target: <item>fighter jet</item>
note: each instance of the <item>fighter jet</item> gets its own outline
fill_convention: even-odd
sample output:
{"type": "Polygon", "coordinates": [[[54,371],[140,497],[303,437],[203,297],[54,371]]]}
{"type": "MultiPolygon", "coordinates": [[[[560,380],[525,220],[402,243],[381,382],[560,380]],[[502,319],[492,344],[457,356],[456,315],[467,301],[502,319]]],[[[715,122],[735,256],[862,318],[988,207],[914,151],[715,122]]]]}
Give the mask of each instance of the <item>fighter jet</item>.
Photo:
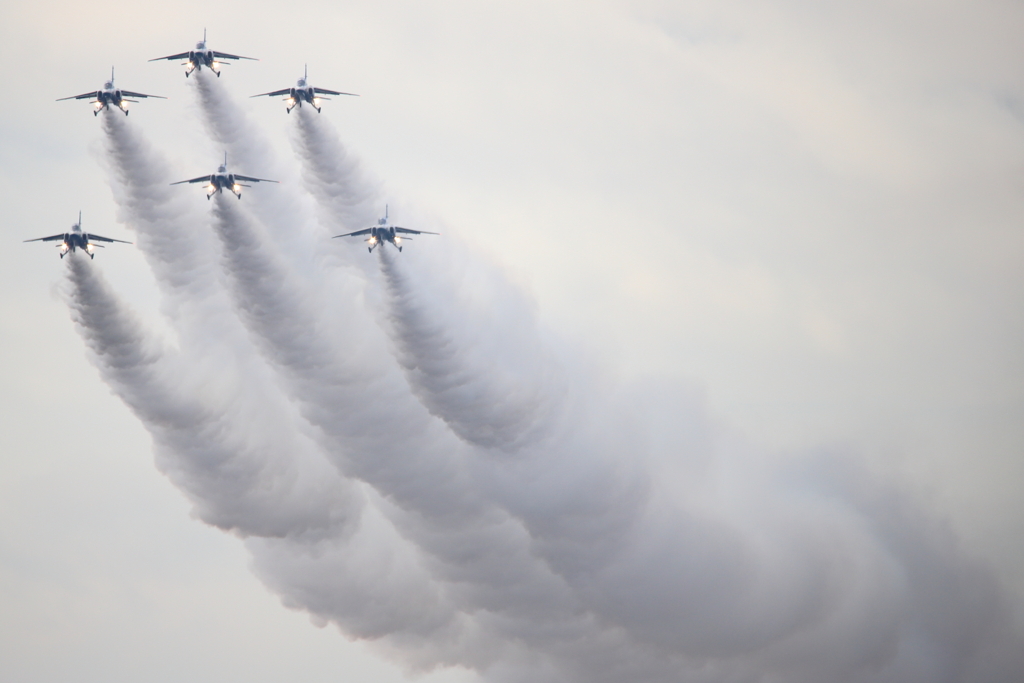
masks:
{"type": "Polygon", "coordinates": [[[340,237],[370,235],[365,241],[369,244],[368,251],[372,253],[373,249],[382,242],[386,241],[392,243],[401,253],[403,240],[408,240],[412,238],[400,236],[404,234],[426,234],[439,235],[440,233],[413,230],[401,227],[388,225],[388,209],[386,204],[385,216],[379,219],[377,226],[372,227],[336,236],[334,238],[340,237]]]}
{"type": "Polygon", "coordinates": [[[352,93],[339,92],[315,87],[308,85],[308,69],[304,68],[304,76],[298,80],[296,86],[284,89],[251,96],[251,97],[270,96],[285,96],[286,112],[289,113],[296,105],[301,108],[303,102],[307,102],[319,112],[321,111],[320,100],[330,99],[320,95],[338,95],[359,96],[352,93]]]}
{"type": "Polygon", "coordinates": [[[112,66],[111,79],[105,83],[103,89],[96,91],[59,99],[56,101],[93,98],[94,116],[104,109],[108,109],[112,105],[123,111],[126,116],[128,115],[128,103],[138,101],[130,98],[154,98],[167,99],[162,96],[149,95],[115,88],[114,70],[112,66]]]}
{"type": "Polygon", "coordinates": [[[206,30],[204,29],[204,40],[197,43],[195,49],[186,52],[149,60],[154,61],[184,59],[186,67],[186,78],[195,70],[201,70],[204,65],[220,77],[219,65],[227,63],[219,60],[234,60],[243,59],[257,61],[256,59],[214,51],[206,47],[206,30]]]}
{"type": "Polygon", "coordinates": [[[103,242],[133,244],[125,241],[82,232],[81,227],[82,220],[80,211],[78,222],[72,226],[70,231],[47,237],[25,240],[25,242],[42,241],[61,241],[57,246],[60,250],[60,255],[62,259],[67,252],[74,252],[79,248],[86,252],[90,257],[94,259],[94,248],[105,246],[100,244],[95,244],[94,240],[103,242]]]}
{"type": "Polygon", "coordinates": [[[233,193],[240,199],[241,195],[240,187],[252,187],[243,182],[268,182],[277,183],[278,181],[245,176],[227,172],[227,152],[225,152],[224,163],[219,167],[217,172],[213,174],[173,183],[171,185],[190,183],[207,183],[207,200],[214,194],[227,189],[233,193]]]}

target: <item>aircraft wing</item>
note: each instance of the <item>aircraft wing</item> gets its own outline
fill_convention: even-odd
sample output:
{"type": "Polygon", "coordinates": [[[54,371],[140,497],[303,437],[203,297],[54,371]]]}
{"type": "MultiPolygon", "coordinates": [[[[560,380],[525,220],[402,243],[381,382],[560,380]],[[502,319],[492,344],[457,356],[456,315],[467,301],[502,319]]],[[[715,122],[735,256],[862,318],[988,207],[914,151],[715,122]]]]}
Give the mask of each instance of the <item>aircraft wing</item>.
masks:
{"type": "Polygon", "coordinates": [[[91,91],[93,92],[85,93],[79,95],[61,98],[55,101],[61,101],[65,100],[76,99],[97,98],[100,91],[91,91]]]}
{"type": "Polygon", "coordinates": [[[185,180],[171,183],[171,185],[190,183],[210,182],[213,176],[211,174],[206,176],[198,177],[193,179],[185,180]]]}
{"type": "MultiPolygon", "coordinates": [[[[132,242],[125,241],[101,236],[89,233],[86,237],[88,241],[98,240],[108,242],[115,242],[119,243],[132,244],[132,242]]],[[[98,246],[103,246],[101,245],[95,245],[98,246]]]]}
{"type": "Polygon", "coordinates": [[[360,230],[340,235],[334,236],[334,238],[340,237],[353,236],[358,236],[363,235],[370,234],[373,228],[368,228],[366,229],[360,230]]]}
{"type": "Polygon", "coordinates": [[[229,54],[215,51],[211,51],[211,53],[215,58],[220,59],[243,59],[255,61],[259,59],[247,57],[229,54]]]}
{"type": "Polygon", "coordinates": [[[280,181],[266,179],[262,179],[240,175],[238,174],[234,174],[234,178],[237,180],[241,180],[251,182],[268,182],[277,183],[280,181]]]}
{"type": "Polygon", "coordinates": [[[121,92],[122,96],[134,97],[141,98],[154,98],[167,99],[163,96],[149,95],[130,91],[122,90],[121,92]]]}
{"type": "Polygon", "coordinates": [[[316,94],[341,95],[360,96],[356,94],[336,91],[315,87],[313,89],[316,94]]]}
{"type": "Polygon", "coordinates": [[[189,57],[189,53],[187,52],[172,55],[148,60],[149,61],[172,60],[181,59],[185,59],[189,57]]]}
{"type": "Polygon", "coordinates": [[[258,94],[250,97],[267,96],[279,96],[286,95],[290,94],[290,88],[286,88],[286,89],[264,93],[258,94]]]}
{"type": "Polygon", "coordinates": [[[56,235],[40,238],[37,238],[28,240],[24,240],[24,242],[41,241],[47,241],[64,240],[66,235],[65,233],[61,233],[56,235]]]}
{"type": "Polygon", "coordinates": [[[393,226],[396,233],[413,234],[426,234],[439,235],[440,233],[431,232],[427,231],[420,231],[393,226]]]}

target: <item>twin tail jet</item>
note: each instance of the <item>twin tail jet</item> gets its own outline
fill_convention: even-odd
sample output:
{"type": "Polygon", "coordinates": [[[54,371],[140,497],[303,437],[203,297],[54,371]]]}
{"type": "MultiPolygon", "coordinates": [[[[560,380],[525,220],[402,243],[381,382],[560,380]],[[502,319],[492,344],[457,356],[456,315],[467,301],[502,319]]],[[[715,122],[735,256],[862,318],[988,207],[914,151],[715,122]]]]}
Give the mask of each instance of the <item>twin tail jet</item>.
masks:
{"type": "Polygon", "coordinates": [[[94,248],[105,246],[94,242],[99,241],[111,243],[118,243],[133,244],[130,242],[82,232],[81,225],[82,220],[80,211],[78,222],[71,227],[70,231],[47,237],[25,240],[25,242],[44,241],[60,241],[56,246],[60,249],[60,257],[63,258],[66,253],[81,249],[94,259],[94,248]]]}
{"type": "Polygon", "coordinates": [[[154,98],[167,99],[163,96],[149,95],[120,89],[115,86],[114,73],[114,68],[112,67],[110,80],[106,82],[101,90],[85,93],[79,95],[58,99],[57,101],[85,99],[92,98],[94,107],[94,117],[102,110],[107,109],[111,106],[118,108],[127,116],[129,112],[128,107],[129,102],[137,102],[137,99],[128,98],[154,98]]]}
{"type": "Polygon", "coordinates": [[[256,97],[268,96],[272,97],[285,96],[286,110],[287,114],[296,106],[301,107],[304,101],[314,108],[319,113],[321,109],[320,102],[328,98],[321,95],[338,95],[357,96],[359,95],[314,87],[308,84],[308,68],[304,68],[304,76],[296,82],[296,86],[284,89],[251,96],[256,97]]]}
{"type": "Polygon", "coordinates": [[[388,210],[386,205],[385,217],[379,218],[376,226],[336,236],[334,238],[341,237],[370,235],[365,241],[369,244],[368,250],[371,254],[373,249],[383,242],[389,242],[401,252],[402,248],[402,241],[412,239],[401,235],[408,234],[426,234],[439,235],[440,233],[413,230],[401,227],[388,225],[388,210]]]}
{"type": "Polygon", "coordinates": [[[228,172],[227,167],[227,155],[225,151],[224,163],[220,165],[216,173],[191,179],[176,182],[171,185],[190,183],[206,183],[207,198],[208,200],[212,195],[227,189],[241,199],[241,187],[252,187],[244,183],[265,182],[277,183],[279,181],[251,177],[228,172]]]}
{"type": "Polygon", "coordinates": [[[201,70],[204,65],[220,77],[220,66],[227,63],[221,60],[236,60],[243,59],[257,61],[256,59],[212,50],[206,47],[206,31],[204,28],[204,37],[202,41],[198,42],[193,50],[163,57],[152,59],[148,61],[174,60],[183,59],[186,67],[185,74],[187,78],[193,71],[201,70]]]}

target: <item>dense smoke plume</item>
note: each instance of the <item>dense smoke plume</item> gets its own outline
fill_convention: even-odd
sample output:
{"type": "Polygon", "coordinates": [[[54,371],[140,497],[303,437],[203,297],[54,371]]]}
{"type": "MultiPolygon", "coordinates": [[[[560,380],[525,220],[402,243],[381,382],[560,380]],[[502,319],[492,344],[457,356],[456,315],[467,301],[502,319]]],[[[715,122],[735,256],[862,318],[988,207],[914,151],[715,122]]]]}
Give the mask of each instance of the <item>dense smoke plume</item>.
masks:
{"type": "Polygon", "coordinates": [[[172,194],[160,159],[126,121],[104,113],[114,194],[161,286],[177,348],[150,335],[84,259],[69,258],[69,304],[99,372],[153,434],[159,466],[191,497],[202,520],[245,535],[258,576],[291,607],[307,611],[317,623],[333,622],[349,636],[376,640],[385,654],[413,667],[464,665],[489,681],[833,681],[842,682],[1007,681],[1024,676],[1024,641],[1012,622],[1009,599],[988,568],[967,556],[945,525],[923,513],[899,487],[875,480],[850,454],[820,453],[778,468],[715,426],[685,390],[655,383],[624,387],[542,327],[531,301],[503,273],[450,236],[417,239],[401,254],[384,243],[370,257],[362,246],[329,237],[368,226],[380,194],[322,117],[297,110],[294,142],[302,171],[272,157],[269,144],[216,78],[200,71],[194,80],[204,124],[247,174],[292,180],[248,191],[242,202],[221,194],[208,204],[192,193],[172,194]]]}
{"type": "MultiPolygon", "coordinates": [[[[113,187],[122,215],[155,274],[177,337],[173,355],[143,332],[99,279],[91,283],[92,298],[77,296],[78,321],[103,365],[119,375],[104,375],[155,436],[159,467],[190,495],[201,520],[245,534],[272,535],[326,531],[358,513],[357,498],[347,483],[322,476],[329,469],[308,435],[295,422],[294,411],[276,389],[273,376],[254,353],[220,283],[209,237],[181,194],[169,185],[166,160],[152,150],[137,130],[121,117],[103,116],[110,166],[116,177],[113,187]],[[288,496],[289,501],[275,500],[287,517],[308,517],[312,527],[293,526],[265,514],[266,496],[288,496]],[[86,305],[111,308],[110,319],[101,325],[95,315],[85,317],[86,305]],[[118,322],[118,345],[99,345],[118,322]],[[101,292],[107,296],[104,305],[93,302],[101,292]]],[[[74,283],[87,283],[81,264],[73,260],[74,283]]]]}

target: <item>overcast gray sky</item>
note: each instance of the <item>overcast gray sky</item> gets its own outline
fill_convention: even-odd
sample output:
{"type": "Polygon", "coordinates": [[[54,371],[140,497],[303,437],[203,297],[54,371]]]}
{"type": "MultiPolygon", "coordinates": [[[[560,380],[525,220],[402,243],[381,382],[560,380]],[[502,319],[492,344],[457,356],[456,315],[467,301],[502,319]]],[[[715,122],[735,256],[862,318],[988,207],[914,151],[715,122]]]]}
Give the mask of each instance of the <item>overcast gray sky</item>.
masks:
{"type": "MultiPolygon", "coordinates": [[[[239,102],[296,181],[301,172],[289,141],[297,123],[278,102],[246,96],[291,85],[308,62],[313,84],[362,95],[326,102],[322,114],[396,211],[446,233],[433,244],[417,239],[398,257],[413,263],[452,241],[463,264],[480,262],[524,291],[539,323],[584,362],[654,398],[679,395],[763,468],[816,452],[843,452],[910,489],[921,507],[951,523],[965,551],[989,563],[1005,585],[1020,627],[1024,589],[1023,421],[1024,69],[1020,45],[1024,8],[1019,2],[878,3],[734,2],[274,3],[150,7],[131,3],[2,3],[0,46],[7,103],[0,113],[0,164],[7,245],[3,280],[0,487],[0,664],[12,680],[273,680],[406,679],[400,666],[282,606],[248,570],[256,549],[189,516],[193,506],[155,466],[150,435],[90,365],[61,293],[66,267],[51,248],[19,241],[62,231],[83,211],[85,229],[120,239],[135,239],[117,217],[101,123],[84,103],[52,100],[98,88],[114,64],[121,87],[171,98],[134,104],[130,118],[182,179],[210,172],[224,149],[203,127],[201,106],[178,64],[145,60],[188,49],[208,29],[211,48],[261,59],[229,65],[219,83],[239,102]]],[[[165,298],[139,249],[114,244],[92,262],[152,331],[174,337],[165,298]]],[[[473,680],[465,671],[440,669],[428,681],[473,680]]],[[[259,187],[248,190],[240,207],[258,206],[259,187]]],[[[193,191],[198,216],[211,208],[193,191]]],[[[358,254],[360,244],[330,244],[358,254]]]]}

